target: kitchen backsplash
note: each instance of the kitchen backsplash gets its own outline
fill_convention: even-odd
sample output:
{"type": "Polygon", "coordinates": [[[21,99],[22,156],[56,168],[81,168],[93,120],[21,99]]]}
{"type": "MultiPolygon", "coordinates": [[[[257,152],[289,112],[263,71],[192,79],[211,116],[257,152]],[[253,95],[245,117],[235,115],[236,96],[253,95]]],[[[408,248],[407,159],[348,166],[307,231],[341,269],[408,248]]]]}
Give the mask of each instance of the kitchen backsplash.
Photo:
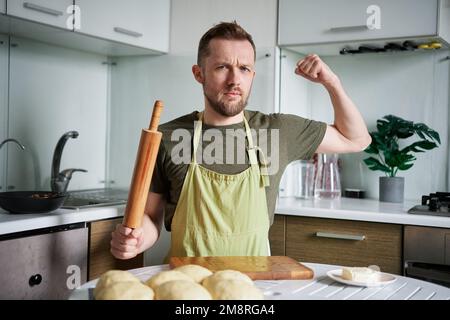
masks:
{"type": "Polygon", "coordinates": [[[69,189],[91,188],[102,187],[105,179],[106,145],[108,65],[104,65],[105,56],[68,49],[26,39],[12,37],[9,50],[9,106],[0,106],[8,111],[8,137],[17,139],[27,148],[23,151],[10,143],[7,154],[3,147],[0,156],[8,155],[7,178],[8,190],[48,190],[50,186],[50,175],[53,153],[60,135],[68,131],[75,130],[79,132],[78,139],[68,139],[62,155],[60,169],[81,168],[88,170],[87,173],[75,173],[69,185],[69,189]]]}
{"type": "MultiPolygon", "coordinates": [[[[400,171],[398,175],[405,177],[405,199],[418,200],[422,194],[427,194],[431,192],[448,190],[448,167],[449,149],[448,145],[450,69],[450,61],[445,59],[449,55],[449,51],[417,53],[369,54],[326,57],[321,57],[339,76],[347,92],[362,113],[370,132],[376,128],[376,120],[388,114],[393,114],[415,122],[422,122],[439,132],[441,140],[440,147],[424,153],[416,154],[417,158],[412,168],[406,171],[400,171]]],[[[284,51],[281,68],[282,72],[281,112],[298,114],[302,116],[331,123],[333,122],[333,110],[328,94],[320,85],[309,83],[289,72],[294,62],[302,56],[289,51],[284,51]]],[[[339,155],[342,160],[342,188],[352,188],[365,189],[368,198],[378,198],[378,178],[383,173],[369,170],[362,160],[368,157],[368,153],[361,153],[339,155]]]]}

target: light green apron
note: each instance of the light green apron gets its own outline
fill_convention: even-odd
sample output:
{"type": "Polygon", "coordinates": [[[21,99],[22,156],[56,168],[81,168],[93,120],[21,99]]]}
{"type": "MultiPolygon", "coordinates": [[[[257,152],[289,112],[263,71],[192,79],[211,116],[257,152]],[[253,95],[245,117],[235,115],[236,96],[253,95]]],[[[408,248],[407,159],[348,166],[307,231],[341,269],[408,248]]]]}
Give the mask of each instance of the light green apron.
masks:
{"type": "Polygon", "coordinates": [[[199,165],[196,161],[196,153],[202,132],[202,113],[200,113],[200,120],[196,122],[194,134],[192,159],[187,172],[171,225],[171,245],[169,256],[265,256],[269,255],[268,241],[269,221],[265,189],[268,184],[267,163],[261,159],[262,165],[258,165],[257,151],[263,159],[264,157],[260,148],[254,146],[250,129],[247,121],[244,116],[244,121],[248,143],[248,152],[250,167],[240,173],[232,175],[217,173],[199,165]]]}

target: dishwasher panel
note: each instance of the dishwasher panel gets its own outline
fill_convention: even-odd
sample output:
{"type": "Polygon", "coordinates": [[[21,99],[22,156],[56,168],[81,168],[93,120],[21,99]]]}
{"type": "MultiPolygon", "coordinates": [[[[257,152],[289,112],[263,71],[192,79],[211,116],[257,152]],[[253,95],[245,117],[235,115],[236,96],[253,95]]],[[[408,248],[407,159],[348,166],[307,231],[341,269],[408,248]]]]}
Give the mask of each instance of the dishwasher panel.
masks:
{"type": "Polygon", "coordinates": [[[67,299],[75,287],[80,285],[87,281],[87,263],[88,229],[84,223],[80,223],[39,230],[31,232],[25,232],[3,236],[0,242],[0,255],[1,259],[0,270],[0,299],[67,299]]]}

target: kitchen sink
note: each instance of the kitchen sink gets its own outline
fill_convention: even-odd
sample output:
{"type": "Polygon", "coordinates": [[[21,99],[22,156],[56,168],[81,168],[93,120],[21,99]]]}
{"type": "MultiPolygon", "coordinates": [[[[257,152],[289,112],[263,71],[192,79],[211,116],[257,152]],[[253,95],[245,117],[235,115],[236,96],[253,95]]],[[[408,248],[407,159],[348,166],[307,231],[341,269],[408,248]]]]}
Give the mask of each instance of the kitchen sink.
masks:
{"type": "Polygon", "coordinates": [[[106,206],[115,205],[126,204],[128,197],[128,190],[124,189],[108,188],[101,188],[97,189],[90,189],[71,191],[68,192],[68,196],[61,208],[70,209],[77,209],[93,207],[106,206]]]}

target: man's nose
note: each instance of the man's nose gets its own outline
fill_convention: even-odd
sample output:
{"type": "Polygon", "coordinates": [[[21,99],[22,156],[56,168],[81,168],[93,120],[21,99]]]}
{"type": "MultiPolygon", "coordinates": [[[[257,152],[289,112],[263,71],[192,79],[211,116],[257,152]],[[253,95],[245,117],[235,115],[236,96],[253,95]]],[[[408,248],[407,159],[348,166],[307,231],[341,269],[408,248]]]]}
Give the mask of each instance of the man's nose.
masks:
{"type": "Polygon", "coordinates": [[[236,85],[236,86],[240,85],[240,81],[241,81],[239,70],[238,70],[235,68],[231,68],[229,74],[228,72],[228,77],[227,79],[228,85],[236,85]]]}

